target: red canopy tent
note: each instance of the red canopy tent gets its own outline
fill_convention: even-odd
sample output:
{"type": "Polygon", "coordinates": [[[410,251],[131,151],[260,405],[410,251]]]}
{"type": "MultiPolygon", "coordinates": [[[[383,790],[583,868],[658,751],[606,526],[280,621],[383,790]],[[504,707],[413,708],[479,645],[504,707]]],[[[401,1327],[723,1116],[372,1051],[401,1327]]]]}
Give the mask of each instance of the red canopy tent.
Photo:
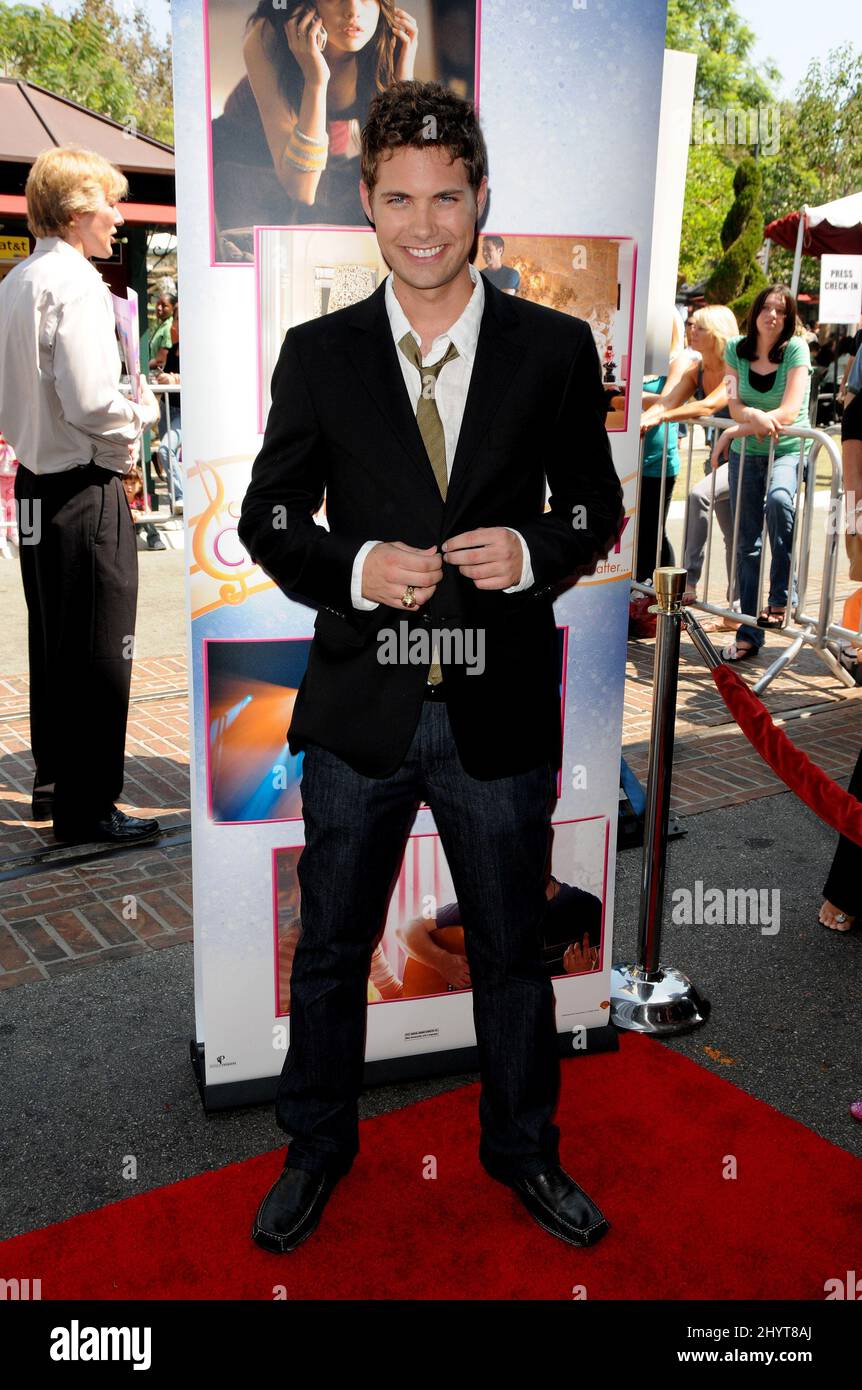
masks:
{"type": "Polygon", "coordinates": [[[794,250],[795,255],[791,290],[797,294],[802,254],[819,257],[825,254],[862,254],[862,193],[857,193],[814,208],[808,207],[775,220],[766,226],[764,234],[768,241],[794,250]]]}

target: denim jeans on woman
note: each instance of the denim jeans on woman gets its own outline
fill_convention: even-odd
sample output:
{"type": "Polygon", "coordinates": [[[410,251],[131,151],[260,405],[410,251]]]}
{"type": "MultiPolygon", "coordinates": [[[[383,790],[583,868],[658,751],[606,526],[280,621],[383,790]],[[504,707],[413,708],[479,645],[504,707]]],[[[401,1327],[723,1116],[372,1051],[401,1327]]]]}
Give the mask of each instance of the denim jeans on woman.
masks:
{"type": "MultiPolygon", "coordinates": [[[[764,504],[771,552],[767,603],[775,607],[786,607],[793,533],[799,452],[796,448],[792,453],[775,457],[768,497],[766,491],[768,456],[759,457],[746,451],[742,482],[736,564],[738,591],[742,613],[758,613],[758,578],[761,558],[764,504]]],[[[731,516],[735,518],[740,467],[740,446],[732,445],[729,454],[729,477],[731,516]]],[[[736,633],[737,640],[748,642],[759,649],[765,640],[764,628],[742,625],[736,633]]],[[[798,600],[794,583],[792,604],[798,600]]]]}

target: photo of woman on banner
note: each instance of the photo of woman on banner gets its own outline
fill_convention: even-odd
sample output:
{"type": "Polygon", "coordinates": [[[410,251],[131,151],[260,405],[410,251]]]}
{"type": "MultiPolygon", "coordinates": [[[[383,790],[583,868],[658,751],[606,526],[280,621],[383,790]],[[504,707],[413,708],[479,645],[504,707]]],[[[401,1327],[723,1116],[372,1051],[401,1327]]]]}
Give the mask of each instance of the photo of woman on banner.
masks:
{"type": "MultiPolygon", "coordinates": [[[[227,92],[221,114],[212,119],[212,174],[216,261],[252,260],[251,230],[255,225],[316,223],[367,226],[358,191],[360,130],[373,97],[396,82],[419,75],[449,83],[463,96],[472,97],[475,48],[475,4],[461,2],[416,5],[417,15],[387,0],[364,0],[347,12],[337,0],[287,2],[278,8],[269,0],[262,0],[245,21],[241,50],[245,72],[227,92]]],[[[228,67],[233,77],[237,4],[218,0],[209,7],[212,90],[222,86],[228,67]],[[227,28],[224,19],[232,22],[229,46],[227,28]]]]}

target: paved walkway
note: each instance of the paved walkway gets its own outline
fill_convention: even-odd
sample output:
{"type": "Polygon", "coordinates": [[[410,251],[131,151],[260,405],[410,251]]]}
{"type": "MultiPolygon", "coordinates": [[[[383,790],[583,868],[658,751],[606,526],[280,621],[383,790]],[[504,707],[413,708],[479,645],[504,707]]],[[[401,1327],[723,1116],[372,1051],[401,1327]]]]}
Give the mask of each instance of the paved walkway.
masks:
{"type": "MultiPolygon", "coordinates": [[[[166,833],[156,845],[131,852],[101,847],[82,856],[79,847],[59,847],[48,826],[29,822],[32,765],[29,754],[26,674],[0,680],[0,989],[55,976],[113,959],[143,954],[190,940],[192,930],[191,859],[188,760],[188,704],[184,630],[183,554],[171,551],[140,555],[139,653],[134,666],[123,809],[158,817],[166,833]],[[173,641],[177,655],[153,655],[173,641]]],[[[689,638],[682,636],[672,806],[679,815],[691,816],[772,796],[786,790],[739,733],[689,638]]],[[[768,687],[763,702],[794,742],[832,777],[847,782],[862,743],[862,690],[845,688],[808,649],[768,687]]],[[[629,642],[623,737],[624,756],[642,782],[646,777],[652,694],[654,641],[629,642]]],[[[0,640],[4,664],[9,667],[25,648],[26,617],[17,574],[5,565],[0,568],[0,594],[10,621],[0,640]]],[[[737,668],[753,683],[784,643],[769,633],[764,655],[737,668]]],[[[726,581],[720,537],[711,554],[709,596],[715,603],[726,581]]],[[[814,540],[807,609],[818,610],[822,541],[814,540]]],[[[667,530],[676,554],[681,555],[683,502],[673,501],[667,530]]],[[[692,479],[702,476],[703,448],[695,448],[692,479]]],[[[837,600],[851,592],[842,563],[837,600]]],[[[715,633],[711,638],[719,646],[731,636],[715,633]]]]}
{"type": "MultiPolygon", "coordinates": [[[[83,863],[79,847],[58,847],[48,825],[35,825],[28,820],[32,769],[28,746],[27,679],[22,675],[0,682],[0,873],[31,868],[26,857],[51,849],[50,861],[32,864],[32,871],[0,881],[0,989],[52,977],[105,961],[161,949],[189,940],[192,932],[191,849],[189,833],[188,722],[185,657],[179,655],[135,662],[128,739],[124,806],[145,815],[157,814],[168,834],[162,843],[135,851],[104,850],[83,863]]],[[[672,807],[680,814],[693,815],[781,793],[786,789],[755,754],[728,715],[709,674],[685,637],[681,663],[672,807]]],[[[862,692],[843,688],[810,653],[770,686],[764,701],[795,743],[836,779],[848,779],[862,742],[862,692]]],[[[629,643],[623,752],[642,781],[647,767],[654,641],[629,643]]]]}

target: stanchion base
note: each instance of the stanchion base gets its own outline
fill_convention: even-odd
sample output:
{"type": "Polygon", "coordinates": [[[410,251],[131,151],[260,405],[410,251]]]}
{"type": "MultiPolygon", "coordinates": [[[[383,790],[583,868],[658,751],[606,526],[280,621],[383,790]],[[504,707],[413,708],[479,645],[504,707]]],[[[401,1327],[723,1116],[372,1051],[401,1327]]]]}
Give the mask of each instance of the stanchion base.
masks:
{"type": "Polygon", "coordinates": [[[618,964],[613,967],[611,973],[611,1021],[617,1028],[660,1036],[667,1036],[685,1032],[706,1023],[711,1011],[710,1001],[703,999],[686,975],[676,969],[663,967],[654,975],[649,976],[635,967],[618,964]]]}

